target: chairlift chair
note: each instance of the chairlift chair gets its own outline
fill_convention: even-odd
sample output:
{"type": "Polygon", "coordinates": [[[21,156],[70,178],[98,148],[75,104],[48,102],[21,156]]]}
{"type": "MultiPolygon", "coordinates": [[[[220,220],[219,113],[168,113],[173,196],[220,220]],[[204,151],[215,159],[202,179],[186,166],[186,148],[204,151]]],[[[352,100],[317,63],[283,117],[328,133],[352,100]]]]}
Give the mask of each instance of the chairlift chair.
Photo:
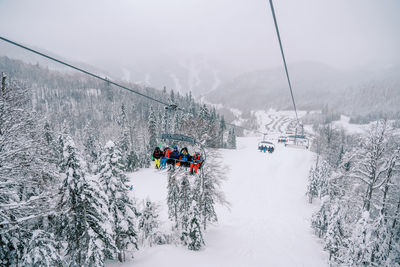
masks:
{"type": "Polygon", "coordinates": [[[274,150],[275,150],[275,146],[272,142],[264,140],[262,142],[261,140],[258,144],[258,149],[261,153],[262,152],[264,147],[266,146],[268,147],[272,147],[273,149],[274,150]]]}
{"type": "MultiPolygon", "coordinates": [[[[168,141],[174,145],[188,144],[195,147],[200,148],[201,152],[202,159],[199,168],[200,170],[205,163],[206,159],[206,153],[203,144],[202,144],[194,139],[194,138],[180,134],[175,134],[163,133],[159,138],[162,142],[168,141]]],[[[179,165],[179,166],[187,168],[193,163],[194,164],[199,164],[199,162],[193,160],[192,158],[188,160],[185,160],[169,158],[167,162],[167,164],[179,165]]],[[[184,146],[182,147],[186,147],[188,146],[184,146]]]]}
{"type": "Polygon", "coordinates": [[[285,147],[291,147],[295,148],[308,149],[309,147],[309,139],[306,138],[305,135],[290,135],[288,136],[288,140],[285,144],[285,147]]]}

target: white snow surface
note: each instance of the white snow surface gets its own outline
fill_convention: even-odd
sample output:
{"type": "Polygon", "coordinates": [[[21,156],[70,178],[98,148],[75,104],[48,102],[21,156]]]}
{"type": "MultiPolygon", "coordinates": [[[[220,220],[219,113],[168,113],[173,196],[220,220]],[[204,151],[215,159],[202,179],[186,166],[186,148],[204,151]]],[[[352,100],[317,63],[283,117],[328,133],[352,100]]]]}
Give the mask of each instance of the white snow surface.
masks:
{"type": "Polygon", "coordinates": [[[350,121],[350,118],[346,116],[342,115],[341,114],[341,119],[337,121],[334,121],[333,124],[336,128],[340,128],[345,130],[348,134],[362,134],[360,135],[366,134],[370,124],[352,124],[348,121],[350,121]]]}
{"type": "MultiPolygon", "coordinates": [[[[228,175],[229,179],[223,184],[223,189],[231,206],[230,210],[219,205],[216,210],[219,217],[219,223],[209,228],[205,234],[206,247],[198,252],[189,251],[184,247],[177,245],[167,245],[144,248],[135,253],[135,259],[121,264],[114,262],[108,266],[131,266],[142,267],[173,266],[208,266],[212,267],[257,266],[327,266],[327,255],[323,250],[322,245],[312,231],[310,225],[311,214],[318,206],[309,204],[305,195],[308,172],[313,160],[313,154],[309,151],[283,147],[278,145],[273,154],[257,152],[258,139],[254,137],[237,138],[238,150],[221,150],[223,162],[230,167],[228,175]]],[[[153,169],[147,169],[131,174],[131,183],[134,188],[132,192],[139,201],[148,197],[153,201],[157,201],[162,207],[161,220],[167,221],[167,208],[166,204],[167,190],[167,174],[153,169]]],[[[170,223],[165,223],[164,228],[169,229],[170,223]]]]}

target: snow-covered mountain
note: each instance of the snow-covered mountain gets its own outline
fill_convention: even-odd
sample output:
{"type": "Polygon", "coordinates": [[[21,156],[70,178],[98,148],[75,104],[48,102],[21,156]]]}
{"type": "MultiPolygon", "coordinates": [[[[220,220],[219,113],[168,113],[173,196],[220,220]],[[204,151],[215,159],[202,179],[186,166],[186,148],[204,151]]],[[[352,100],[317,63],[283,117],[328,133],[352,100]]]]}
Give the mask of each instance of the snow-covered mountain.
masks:
{"type": "MultiPolygon", "coordinates": [[[[79,61],[68,59],[40,47],[31,47],[39,51],[86,69],[100,75],[109,77],[116,80],[121,80],[132,83],[139,84],[156,88],[161,89],[165,86],[168,89],[172,89],[183,94],[190,92],[195,96],[203,95],[218,88],[223,83],[231,79],[239,73],[232,67],[207,57],[202,56],[198,56],[190,58],[170,58],[166,56],[162,58],[153,58],[136,56],[134,60],[117,59],[107,60],[109,59],[95,60],[89,64],[79,61]]],[[[71,70],[59,64],[46,59],[3,42],[0,42],[0,56],[6,56],[10,58],[22,60],[27,63],[36,64],[47,67],[52,70],[67,71],[71,70]]]]}
{"type": "MultiPolygon", "coordinates": [[[[188,58],[168,58],[156,59],[156,65],[154,58],[138,59],[138,61],[132,62],[128,62],[121,64],[121,62],[107,62],[107,70],[111,72],[113,76],[130,82],[142,84],[160,89],[164,87],[177,91],[183,94],[191,91],[194,96],[203,95],[218,88],[223,83],[233,78],[238,72],[232,68],[217,61],[203,56],[188,58]]],[[[101,61],[98,65],[104,65],[101,61]]]]}
{"type": "MultiPolygon", "coordinates": [[[[311,62],[302,62],[289,65],[289,71],[294,94],[298,108],[307,110],[314,109],[319,109],[326,104],[332,107],[337,108],[346,113],[363,113],[367,112],[362,108],[365,99],[370,100],[372,95],[377,95],[379,99],[373,99],[389,108],[382,112],[394,112],[398,111],[395,104],[387,106],[387,100],[400,100],[400,66],[390,66],[377,69],[340,70],[321,63],[311,62]],[[354,106],[354,102],[360,102],[356,99],[362,99],[361,104],[354,106]]],[[[209,93],[206,97],[210,102],[219,103],[244,110],[273,108],[282,109],[292,109],[292,103],[284,69],[280,67],[275,69],[262,70],[243,74],[223,84],[217,89],[209,93]]]]}
{"type": "MultiPolygon", "coordinates": [[[[35,64],[45,67],[49,69],[64,72],[70,72],[74,70],[40,56],[28,51],[22,49],[18,47],[12,46],[9,44],[4,42],[0,42],[0,57],[6,57],[23,61],[24,63],[35,64]]],[[[104,68],[99,67],[80,61],[73,60],[67,59],[51,51],[39,47],[27,45],[29,47],[43,53],[47,55],[84,69],[99,75],[107,77],[112,77],[112,73],[108,71],[104,68]]]]}

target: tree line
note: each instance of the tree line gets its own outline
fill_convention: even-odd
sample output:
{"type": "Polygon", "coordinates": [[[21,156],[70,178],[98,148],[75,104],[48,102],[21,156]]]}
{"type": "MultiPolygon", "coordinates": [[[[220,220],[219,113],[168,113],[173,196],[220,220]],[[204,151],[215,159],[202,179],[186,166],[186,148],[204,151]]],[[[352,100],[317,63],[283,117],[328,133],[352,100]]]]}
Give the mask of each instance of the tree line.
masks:
{"type": "Polygon", "coordinates": [[[128,179],[125,173],[150,166],[151,157],[159,132],[168,131],[191,135],[210,148],[227,147],[235,148],[234,129],[228,129],[223,118],[212,108],[196,103],[190,94],[181,96],[165,89],[161,92],[148,88],[138,88],[149,94],[169,101],[191,111],[192,115],[179,112],[169,113],[161,107],[123,92],[117,93],[108,86],[78,75],[63,74],[23,64],[16,66],[11,64],[14,71],[3,84],[0,101],[0,266],[103,266],[107,259],[126,260],[126,253],[147,245],[181,242],[190,249],[199,250],[205,243],[199,239],[193,240],[193,236],[201,235],[200,225],[204,230],[208,222],[216,221],[215,202],[226,203],[218,187],[223,176],[219,166],[208,166],[204,172],[199,196],[195,196],[193,188],[200,185],[183,185],[179,177],[179,205],[191,205],[191,213],[178,216],[185,219],[179,221],[180,234],[163,233],[159,228],[157,204],[147,200],[140,205],[129,193],[128,179]],[[198,222],[198,228],[193,221],[194,217],[198,222]],[[19,70],[28,70],[21,74],[19,70]]]}
{"type": "Polygon", "coordinates": [[[348,135],[344,131],[333,128],[331,124],[322,125],[318,127],[313,149],[317,154],[316,164],[310,170],[307,194],[311,203],[315,199],[320,199],[319,210],[312,216],[312,226],[318,236],[323,239],[324,247],[328,252],[331,264],[351,266],[397,266],[400,261],[400,144],[399,137],[394,130],[392,123],[385,120],[380,120],[372,124],[365,135],[348,135]]]}

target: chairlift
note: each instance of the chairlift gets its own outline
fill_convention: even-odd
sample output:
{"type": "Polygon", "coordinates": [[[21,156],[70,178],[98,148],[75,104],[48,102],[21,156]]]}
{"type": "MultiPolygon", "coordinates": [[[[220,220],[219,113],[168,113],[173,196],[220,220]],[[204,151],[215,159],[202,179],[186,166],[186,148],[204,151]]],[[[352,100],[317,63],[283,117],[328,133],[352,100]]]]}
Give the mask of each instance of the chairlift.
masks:
{"type": "MultiPolygon", "coordinates": [[[[191,164],[200,164],[197,169],[201,169],[205,163],[206,159],[206,153],[203,144],[197,141],[193,138],[185,135],[179,134],[175,134],[163,133],[159,138],[161,141],[166,142],[172,146],[179,145],[182,147],[180,153],[181,155],[182,150],[189,146],[196,147],[195,152],[199,149],[201,150],[201,160],[197,158],[197,160],[192,157],[195,155],[189,156],[188,160],[182,160],[182,156],[179,158],[168,158],[167,164],[174,166],[178,166],[187,168],[191,166],[191,164]],[[183,146],[182,143],[188,145],[183,146]]],[[[188,155],[190,155],[188,149],[187,151],[188,155]]]]}
{"type": "Polygon", "coordinates": [[[272,142],[264,140],[258,143],[258,149],[261,153],[264,149],[264,147],[267,147],[268,152],[272,153],[275,149],[275,145],[272,142]]]}
{"type": "Polygon", "coordinates": [[[287,143],[288,141],[288,137],[286,136],[279,136],[277,141],[279,142],[277,143],[287,143]]]}
{"type": "Polygon", "coordinates": [[[296,135],[290,135],[288,136],[288,140],[285,144],[285,147],[302,148],[308,149],[309,147],[309,139],[307,139],[305,135],[298,135],[294,134],[296,135]]]}
{"type": "MultiPolygon", "coordinates": [[[[174,168],[177,166],[188,168],[188,167],[195,168],[195,173],[199,168],[200,170],[205,163],[206,159],[206,153],[202,143],[197,141],[193,138],[182,134],[176,133],[163,133],[157,138],[163,142],[167,142],[167,147],[170,149],[171,155],[173,150],[172,147],[175,146],[180,146],[182,151],[178,151],[179,158],[172,158],[170,154],[166,163],[174,168]],[[195,148],[192,155],[189,154],[188,145],[195,148]],[[201,151],[200,156],[196,153],[201,151]],[[181,145],[185,143],[187,145],[181,145]]],[[[164,108],[169,112],[174,112],[178,110],[182,110],[177,104],[172,103],[164,108]]]]}

